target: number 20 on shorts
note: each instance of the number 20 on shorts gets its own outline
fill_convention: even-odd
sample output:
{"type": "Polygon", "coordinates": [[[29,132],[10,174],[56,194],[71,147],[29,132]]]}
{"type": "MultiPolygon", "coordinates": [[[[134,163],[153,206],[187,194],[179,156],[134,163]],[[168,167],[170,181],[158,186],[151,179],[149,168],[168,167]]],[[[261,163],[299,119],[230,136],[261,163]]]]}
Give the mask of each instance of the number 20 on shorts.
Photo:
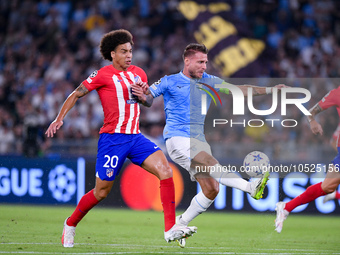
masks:
{"type": "Polygon", "coordinates": [[[118,165],[118,161],[119,159],[117,155],[115,155],[111,157],[108,155],[106,155],[103,157],[107,159],[104,165],[102,166],[108,168],[110,168],[108,167],[114,168],[118,165]]]}

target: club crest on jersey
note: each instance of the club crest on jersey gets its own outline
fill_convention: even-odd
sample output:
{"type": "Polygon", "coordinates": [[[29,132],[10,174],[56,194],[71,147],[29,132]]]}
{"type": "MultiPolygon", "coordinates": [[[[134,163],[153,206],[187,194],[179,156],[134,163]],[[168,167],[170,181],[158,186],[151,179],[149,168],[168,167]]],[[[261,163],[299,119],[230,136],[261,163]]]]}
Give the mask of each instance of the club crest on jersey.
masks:
{"type": "Polygon", "coordinates": [[[113,176],[114,172],[114,170],[112,169],[107,169],[106,171],[106,175],[110,178],[113,176]]]}
{"type": "Polygon", "coordinates": [[[139,81],[140,79],[141,78],[137,75],[133,77],[135,78],[134,79],[135,83],[139,81]]]}

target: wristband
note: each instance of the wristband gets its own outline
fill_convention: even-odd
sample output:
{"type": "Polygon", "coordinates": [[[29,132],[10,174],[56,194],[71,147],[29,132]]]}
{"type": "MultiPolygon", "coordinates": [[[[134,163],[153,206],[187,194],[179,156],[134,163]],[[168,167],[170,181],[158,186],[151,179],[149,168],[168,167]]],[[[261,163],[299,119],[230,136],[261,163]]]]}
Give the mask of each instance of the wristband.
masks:
{"type": "Polygon", "coordinates": [[[268,94],[271,94],[272,92],[272,87],[266,87],[265,91],[267,95],[268,94]]]}

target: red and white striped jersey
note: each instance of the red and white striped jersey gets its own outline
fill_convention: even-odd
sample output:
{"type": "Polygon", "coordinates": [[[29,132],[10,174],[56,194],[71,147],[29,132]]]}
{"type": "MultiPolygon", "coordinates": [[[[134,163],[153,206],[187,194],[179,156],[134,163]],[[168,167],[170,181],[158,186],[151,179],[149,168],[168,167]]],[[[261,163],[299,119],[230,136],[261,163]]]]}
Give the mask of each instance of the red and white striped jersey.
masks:
{"type": "MultiPolygon", "coordinates": [[[[332,106],[335,106],[337,110],[339,116],[340,118],[340,86],[337,88],[332,90],[323,97],[318,103],[320,107],[324,110],[325,110],[332,106]]],[[[337,147],[340,147],[340,122],[337,128],[333,134],[333,140],[334,138],[337,142],[337,147]]]]}
{"type": "Polygon", "coordinates": [[[145,73],[141,68],[132,65],[125,71],[120,71],[116,69],[111,65],[108,65],[97,71],[95,71],[85,80],[81,83],[90,91],[96,89],[101,101],[104,113],[104,123],[99,133],[111,133],[136,134],[140,133],[139,125],[140,107],[136,100],[131,93],[130,85],[141,79],[142,81],[147,83],[147,77],[145,73]]]}
{"type": "Polygon", "coordinates": [[[340,86],[337,88],[332,90],[323,97],[318,103],[320,107],[324,110],[325,110],[332,106],[335,106],[337,110],[339,116],[340,118],[340,86]]]}

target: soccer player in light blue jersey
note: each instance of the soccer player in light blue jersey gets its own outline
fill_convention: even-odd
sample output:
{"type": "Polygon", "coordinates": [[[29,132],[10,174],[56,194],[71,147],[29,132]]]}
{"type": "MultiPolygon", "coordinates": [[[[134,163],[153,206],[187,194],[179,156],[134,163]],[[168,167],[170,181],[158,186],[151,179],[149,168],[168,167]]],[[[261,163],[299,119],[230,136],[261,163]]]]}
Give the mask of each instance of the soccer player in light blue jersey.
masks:
{"type": "MultiPolygon", "coordinates": [[[[261,198],[269,176],[268,172],[260,178],[249,182],[234,173],[219,171],[222,167],[219,163],[212,155],[211,149],[205,138],[204,131],[204,127],[205,115],[201,114],[202,108],[202,104],[201,95],[207,93],[202,89],[209,87],[226,94],[230,94],[230,90],[226,88],[216,88],[215,86],[224,82],[223,80],[215,76],[205,73],[208,59],[208,49],[202,44],[192,43],[187,46],[183,54],[184,66],[183,70],[176,74],[165,76],[147,88],[139,88],[135,85],[132,85],[132,89],[141,93],[143,89],[144,93],[157,97],[163,94],[164,102],[164,107],[166,115],[166,123],[163,134],[166,141],[167,150],[171,159],[189,172],[192,180],[197,181],[200,185],[202,190],[193,198],[190,205],[184,213],[176,218],[177,223],[185,226],[196,217],[207,209],[213,202],[219,191],[219,182],[223,185],[239,189],[250,194],[255,199],[261,198]],[[197,167],[201,169],[211,169],[212,166],[217,171],[195,171],[197,167]]],[[[249,87],[251,87],[254,95],[260,95],[272,93],[272,87],[260,87],[248,85],[238,86],[246,97],[249,87]]],[[[181,247],[185,247],[185,239],[181,239],[179,243],[181,247]]],[[[207,97],[207,105],[209,106],[211,101],[211,97],[207,97]]],[[[277,85],[276,88],[280,89],[286,85],[277,85]]]]}

